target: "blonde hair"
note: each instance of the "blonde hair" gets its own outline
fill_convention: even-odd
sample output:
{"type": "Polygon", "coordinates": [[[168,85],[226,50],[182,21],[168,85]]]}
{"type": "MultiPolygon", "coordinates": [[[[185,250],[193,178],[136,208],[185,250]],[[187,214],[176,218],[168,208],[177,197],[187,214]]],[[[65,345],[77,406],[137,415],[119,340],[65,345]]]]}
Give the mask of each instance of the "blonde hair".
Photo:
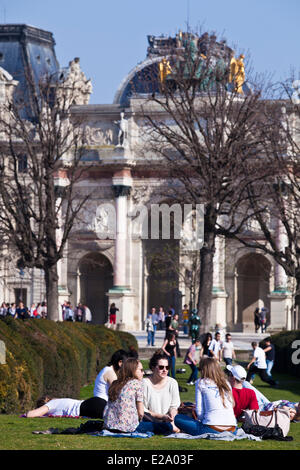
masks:
{"type": "Polygon", "coordinates": [[[226,397],[232,404],[234,407],[234,400],[232,394],[231,387],[227,380],[226,376],[217,361],[213,358],[206,357],[201,359],[199,366],[199,370],[202,378],[211,380],[217,385],[222,401],[224,407],[226,407],[225,402],[226,397]]]}

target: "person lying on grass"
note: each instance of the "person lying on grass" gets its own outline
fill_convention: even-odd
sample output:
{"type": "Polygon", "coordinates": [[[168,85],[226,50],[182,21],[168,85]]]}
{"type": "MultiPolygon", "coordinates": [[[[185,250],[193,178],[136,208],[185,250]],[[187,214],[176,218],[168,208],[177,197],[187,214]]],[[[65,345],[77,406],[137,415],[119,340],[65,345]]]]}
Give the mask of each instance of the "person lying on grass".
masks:
{"type": "Polygon", "coordinates": [[[62,398],[52,399],[46,395],[37,400],[37,408],[29,411],[24,415],[28,418],[31,418],[47,416],[64,417],[84,417],[96,419],[101,419],[103,414],[102,400],[96,396],[85,400],[80,400],[69,398],[62,398]]]}

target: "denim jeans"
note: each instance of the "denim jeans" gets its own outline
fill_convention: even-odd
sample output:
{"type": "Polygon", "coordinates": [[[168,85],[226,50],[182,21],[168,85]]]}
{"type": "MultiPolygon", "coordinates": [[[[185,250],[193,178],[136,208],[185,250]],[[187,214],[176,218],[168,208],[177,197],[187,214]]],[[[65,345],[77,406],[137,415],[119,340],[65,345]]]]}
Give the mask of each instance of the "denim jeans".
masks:
{"type": "Polygon", "coordinates": [[[146,421],[142,420],[139,424],[135,431],[136,432],[142,433],[151,432],[155,434],[166,435],[172,434],[173,432],[173,428],[171,424],[172,423],[164,422],[154,422],[146,421]]]}
{"type": "Polygon", "coordinates": [[[224,358],[224,361],[227,367],[227,365],[232,365],[232,358],[224,358]]]}
{"type": "Polygon", "coordinates": [[[192,372],[187,382],[195,382],[197,380],[198,376],[198,369],[196,365],[192,363],[193,364],[189,364],[190,368],[191,366],[192,372]]]}
{"type": "Polygon", "coordinates": [[[148,331],[147,338],[148,347],[149,345],[154,346],[155,344],[155,337],[156,329],[156,325],[153,326],[153,331],[148,331]]]}
{"type": "MultiPolygon", "coordinates": [[[[198,435],[209,433],[217,434],[220,432],[218,431],[213,429],[197,420],[195,420],[191,417],[187,415],[181,414],[177,414],[175,417],[175,425],[179,428],[181,432],[195,436],[198,435]]],[[[236,430],[232,433],[235,433],[237,429],[236,427],[236,430]]]]}
{"type": "Polygon", "coordinates": [[[183,324],[184,334],[188,334],[188,326],[189,322],[188,320],[184,320],[183,324]]]}
{"type": "Polygon", "coordinates": [[[276,385],[276,384],[275,380],[266,373],[267,369],[261,369],[257,367],[253,364],[252,363],[248,371],[246,379],[248,381],[250,381],[253,374],[257,374],[260,376],[261,380],[265,382],[270,384],[272,386],[276,385]]]}
{"type": "Polygon", "coordinates": [[[169,376],[174,377],[172,378],[176,379],[176,372],[175,370],[176,358],[175,356],[171,356],[168,360],[170,369],[169,370],[169,376]]]}
{"type": "Polygon", "coordinates": [[[272,360],[268,360],[267,358],[266,362],[267,366],[267,370],[266,371],[268,376],[271,377],[272,377],[271,373],[272,367],[273,369],[274,361],[272,360]]]}

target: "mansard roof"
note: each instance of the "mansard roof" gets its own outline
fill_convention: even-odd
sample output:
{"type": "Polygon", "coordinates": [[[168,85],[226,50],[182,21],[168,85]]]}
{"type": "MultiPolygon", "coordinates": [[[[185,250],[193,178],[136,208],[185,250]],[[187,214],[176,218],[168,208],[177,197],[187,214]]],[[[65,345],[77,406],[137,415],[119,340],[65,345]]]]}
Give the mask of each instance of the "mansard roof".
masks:
{"type": "Polygon", "coordinates": [[[56,57],[55,50],[55,42],[52,33],[26,24],[0,24],[0,66],[8,72],[19,84],[17,88],[17,92],[25,93],[27,97],[30,92],[25,76],[27,71],[32,80],[37,84],[42,75],[48,74],[54,74],[59,68],[59,64],[56,57]]]}

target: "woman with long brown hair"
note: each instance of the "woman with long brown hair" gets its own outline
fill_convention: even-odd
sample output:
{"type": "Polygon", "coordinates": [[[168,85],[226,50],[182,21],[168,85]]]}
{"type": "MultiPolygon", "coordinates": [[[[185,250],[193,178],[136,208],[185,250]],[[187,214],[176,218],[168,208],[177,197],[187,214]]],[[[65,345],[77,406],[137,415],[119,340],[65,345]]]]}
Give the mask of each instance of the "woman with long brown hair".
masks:
{"type": "Polygon", "coordinates": [[[143,401],[143,386],[142,382],[143,374],[143,367],[140,361],[135,358],[128,358],[123,363],[117,374],[117,379],[110,385],[108,392],[108,402],[103,414],[104,422],[104,428],[114,432],[135,432],[138,426],[143,417],[144,412],[143,401]]]}
{"type": "Polygon", "coordinates": [[[215,359],[206,357],[201,359],[199,369],[201,377],[196,383],[196,408],[197,420],[194,419],[187,415],[179,414],[175,417],[175,424],[182,432],[193,435],[198,435],[208,433],[219,433],[224,431],[237,432],[236,421],[233,408],[234,404],[231,387],[224,373],[219,364],[215,359]]]}

